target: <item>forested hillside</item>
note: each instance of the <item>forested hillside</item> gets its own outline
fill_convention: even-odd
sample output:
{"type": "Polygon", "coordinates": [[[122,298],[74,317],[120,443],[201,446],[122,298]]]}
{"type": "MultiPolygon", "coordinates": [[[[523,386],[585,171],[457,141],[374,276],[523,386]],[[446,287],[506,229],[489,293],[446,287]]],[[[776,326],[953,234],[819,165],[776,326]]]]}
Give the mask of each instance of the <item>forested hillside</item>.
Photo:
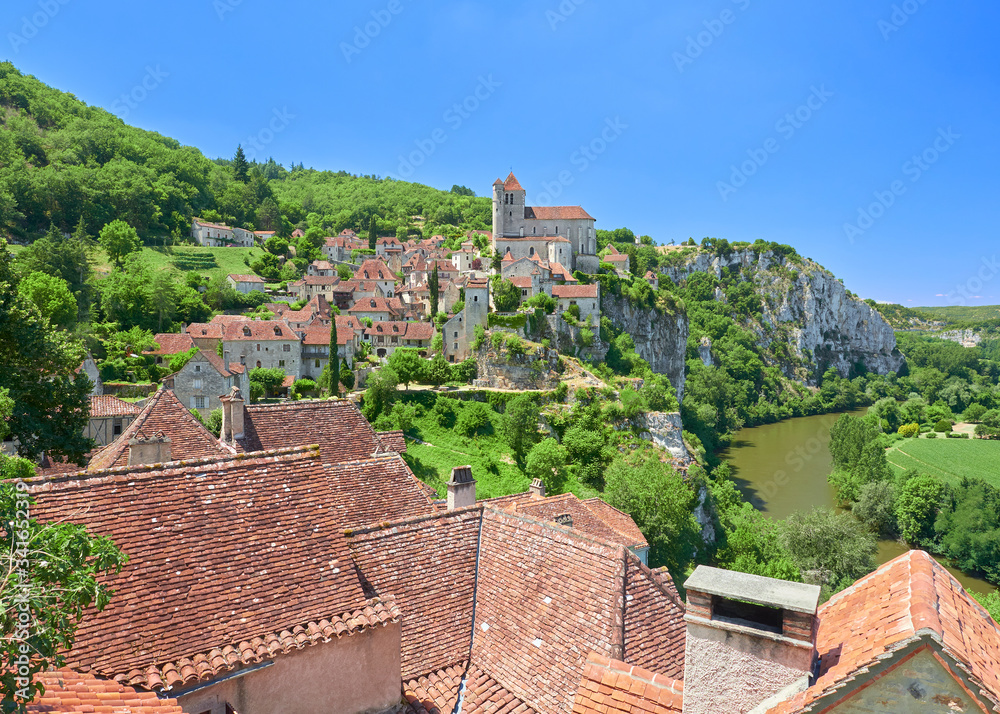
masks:
{"type": "Polygon", "coordinates": [[[19,72],[11,63],[0,63],[0,118],[6,131],[0,131],[0,227],[17,239],[29,241],[45,233],[51,224],[68,233],[82,222],[94,233],[116,218],[128,221],[148,244],[169,235],[176,239],[188,235],[191,218],[198,216],[252,229],[277,231],[288,236],[295,227],[338,231],[344,228],[368,229],[373,216],[381,234],[418,234],[430,228],[440,232],[489,227],[491,202],[458,185],[450,193],[417,184],[294,167],[290,172],[274,162],[233,166],[232,160],[209,160],[196,148],[183,146],[174,139],[130,126],[103,109],[88,106],[69,93],[59,91],[19,72]]]}

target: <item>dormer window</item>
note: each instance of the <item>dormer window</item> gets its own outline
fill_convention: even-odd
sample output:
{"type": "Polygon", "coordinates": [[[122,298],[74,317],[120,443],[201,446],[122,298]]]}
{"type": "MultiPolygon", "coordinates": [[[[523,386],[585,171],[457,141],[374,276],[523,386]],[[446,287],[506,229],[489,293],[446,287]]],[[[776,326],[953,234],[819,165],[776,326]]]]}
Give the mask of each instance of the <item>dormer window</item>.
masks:
{"type": "Polygon", "coordinates": [[[244,325],[243,330],[243,335],[247,337],[251,336],[251,331],[249,327],[244,325]]]}
{"type": "Polygon", "coordinates": [[[275,337],[276,336],[282,336],[281,328],[277,326],[276,325],[273,329],[275,337]]]}

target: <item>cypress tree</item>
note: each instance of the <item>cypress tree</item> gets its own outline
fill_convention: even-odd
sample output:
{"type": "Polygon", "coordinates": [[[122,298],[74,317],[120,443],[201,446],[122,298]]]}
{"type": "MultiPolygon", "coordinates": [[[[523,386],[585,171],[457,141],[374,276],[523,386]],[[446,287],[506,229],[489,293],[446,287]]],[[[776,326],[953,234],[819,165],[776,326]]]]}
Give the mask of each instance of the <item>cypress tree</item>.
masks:
{"type": "Polygon", "coordinates": [[[368,248],[375,251],[377,238],[377,222],[376,218],[373,214],[370,218],[368,237],[368,248]]]}
{"type": "Polygon", "coordinates": [[[436,261],[428,279],[428,285],[430,296],[430,304],[431,320],[435,319],[438,311],[439,289],[439,279],[437,263],[436,261]]]}
{"type": "Polygon", "coordinates": [[[331,331],[330,344],[329,348],[330,352],[328,366],[330,381],[330,387],[331,395],[335,396],[339,394],[339,387],[340,381],[338,353],[338,339],[335,315],[331,315],[331,331]]]}
{"type": "Polygon", "coordinates": [[[233,174],[235,180],[244,183],[248,182],[248,177],[249,165],[247,161],[241,145],[238,146],[233,162],[233,174]]]}

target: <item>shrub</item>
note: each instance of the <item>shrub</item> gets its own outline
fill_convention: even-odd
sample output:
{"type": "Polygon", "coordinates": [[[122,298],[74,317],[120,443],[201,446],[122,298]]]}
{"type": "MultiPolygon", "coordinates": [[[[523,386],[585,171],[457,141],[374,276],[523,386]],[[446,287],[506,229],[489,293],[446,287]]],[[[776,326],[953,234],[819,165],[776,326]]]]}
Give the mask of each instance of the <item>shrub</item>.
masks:
{"type": "Polygon", "coordinates": [[[528,476],[533,479],[539,479],[544,483],[546,490],[546,495],[556,495],[563,492],[566,478],[566,465],[568,457],[567,450],[552,438],[547,438],[532,447],[527,456],[525,471],[528,476]]]}
{"type": "Polygon", "coordinates": [[[933,432],[928,432],[925,437],[925,438],[929,439],[933,439],[937,438],[937,434],[933,432]]]}
{"type": "Polygon", "coordinates": [[[471,345],[471,349],[474,351],[478,351],[482,346],[485,340],[485,329],[480,325],[478,324],[474,326],[474,339],[471,345]]]}
{"type": "Polygon", "coordinates": [[[905,438],[912,438],[916,436],[920,433],[920,425],[915,423],[910,424],[905,424],[899,427],[898,432],[899,435],[905,438]]]}
{"type": "Polygon", "coordinates": [[[317,391],[318,387],[316,382],[310,379],[298,379],[293,385],[293,390],[294,394],[301,396],[307,393],[313,393],[317,391]]]}
{"type": "Polygon", "coordinates": [[[945,419],[941,419],[936,423],[934,427],[934,431],[940,433],[947,433],[952,431],[952,421],[945,419]]]}
{"type": "Polygon", "coordinates": [[[491,416],[492,410],[486,405],[480,402],[472,402],[467,404],[463,407],[456,423],[455,429],[460,435],[468,437],[487,431],[487,427],[491,426],[491,416]]]}
{"type": "Polygon", "coordinates": [[[524,345],[520,338],[516,335],[511,334],[506,337],[505,345],[510,356],[523,356],[525,353],[524,345]]]}
{"type": "Polygon", "coordinates": [[[965,433],[955,433],[954,432],[946,434],[946,438],[953,439],[968,439],[969,435],[965,433]]]}
{"type": "MultiPolygon", "coordinates": [[[[595,337],[593,332],[587,328],[582,328],[580,331],[580,340],[583,347],[589,347],[593,345],[595,337]]],[[[571,307],[577,307],[576,305],[571,307]]]]}
{"type": "Polygon", "coordinates": [[[432,411],[436,422],[440,426],[444,428],[450,428],[454,426],[456,419],[457,410],[460,405],[458,400],[448,397],[442,396],[438,396],[432,411]]]}
{"type": "Polygon", "coordinates": [[[498,351],[500,350],[504,342],[505,335],[501,332],[494,332],[491,336],[491,343],[494,349],[498,351]]]}

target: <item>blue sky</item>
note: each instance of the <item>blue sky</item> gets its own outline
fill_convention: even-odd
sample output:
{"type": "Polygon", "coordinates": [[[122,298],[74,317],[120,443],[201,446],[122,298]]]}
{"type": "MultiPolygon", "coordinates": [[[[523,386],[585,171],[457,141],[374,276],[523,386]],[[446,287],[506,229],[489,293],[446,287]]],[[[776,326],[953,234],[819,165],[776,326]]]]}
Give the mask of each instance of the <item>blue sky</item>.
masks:
{"type": "Polygon", "coordinates": [[[912,305],[1000,303],[997,223],[1000,216],[1000,42],[1000,4],[983,0],[842,0],[836,3],[746,0],[648,2],[635,0],[550,0],[491,2],[379,0],[337,4],[254,0],[175,0],[169,3],[66,0],[6,0],[0,12],[3,54],[25,72],[139,125],[197,147],[210,157],[231,156],[239,142],[262,159],[357,173],[399,176],[446,189],[461,183],[486,196],[494,179],[513,168],[534,203],[583,205],[604,229],[625,226],[663,242],[708,236],[787,243],[829,268],[860,296],[912,305]]]}

